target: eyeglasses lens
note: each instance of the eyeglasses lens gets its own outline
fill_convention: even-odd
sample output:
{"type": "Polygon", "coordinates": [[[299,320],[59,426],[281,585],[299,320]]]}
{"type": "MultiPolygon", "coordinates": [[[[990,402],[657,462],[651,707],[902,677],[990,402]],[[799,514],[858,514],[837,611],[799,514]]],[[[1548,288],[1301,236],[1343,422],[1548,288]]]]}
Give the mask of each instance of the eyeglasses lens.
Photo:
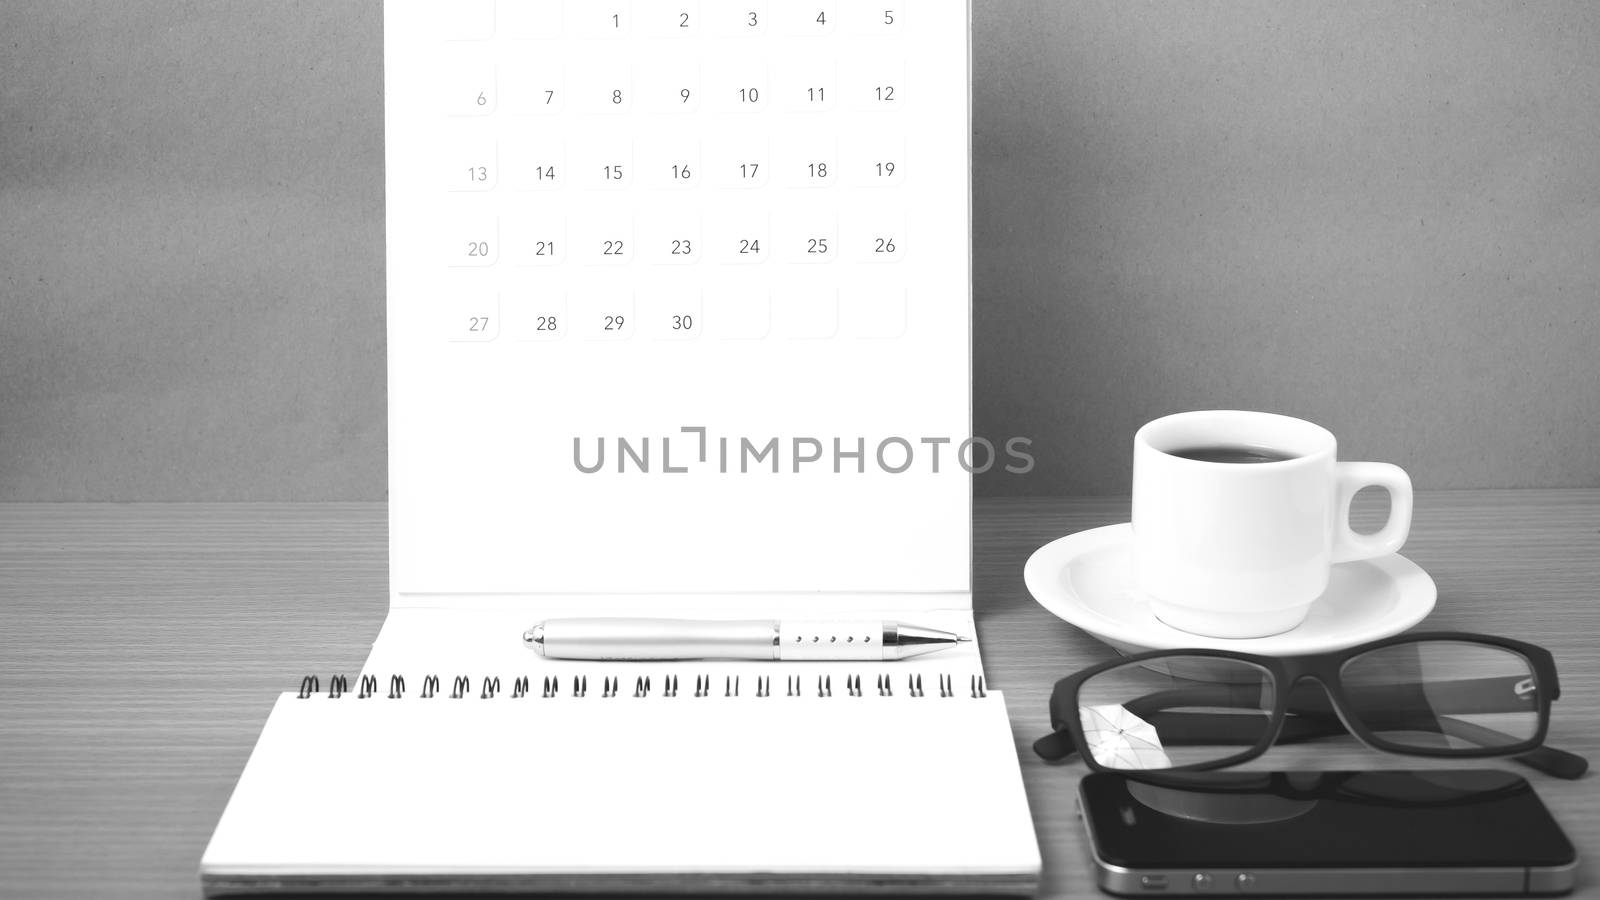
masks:
{"type": "Polygon", "coordinates": [[[1233,757],[1260,743],[1268,732],[1276,692],[1270,672],[1252,663],[1215,657],[1175,655],[1122,665],[1092,677],[1081,685],[1077,697],[1078,716],[1089,752],[1102,767],[1120,770],[1155,770],[1216,762],[1233,757]]]}
{"type": "Polygon", "coordinates": [[[1351,713],[1379,739],[1398,748],[1465,751],[1510,747],[1535,737],[1539,724],[1539,687],[1531,663],[1518,652],[1490,645],[1456,641],[1427,641],[1383,647],[1352,658],[1342,667],[1340,677],[1351,713]]]}

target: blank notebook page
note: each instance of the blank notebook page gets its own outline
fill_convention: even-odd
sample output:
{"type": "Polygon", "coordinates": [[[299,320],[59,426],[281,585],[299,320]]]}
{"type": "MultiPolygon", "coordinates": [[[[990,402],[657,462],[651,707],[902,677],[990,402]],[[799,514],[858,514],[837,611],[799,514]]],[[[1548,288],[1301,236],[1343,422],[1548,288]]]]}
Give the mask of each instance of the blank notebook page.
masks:
{"type": "Polygon", "coordinates": [[[968,888],[1035,878],[1039,859],[1002,696],[877,696],[868,684],[867,696],[696,696],[685,686],[676,697],[652,696],[463,699],[280,697],[201,863],[211,888],[284,876],[346,884],[476,884],[484,876],[530,887],[548,887],[632,874],[728,876],[737,884],[764,873],[825,886],[831,875],[880,876],[889,884],[960,876],[968,888]]]}

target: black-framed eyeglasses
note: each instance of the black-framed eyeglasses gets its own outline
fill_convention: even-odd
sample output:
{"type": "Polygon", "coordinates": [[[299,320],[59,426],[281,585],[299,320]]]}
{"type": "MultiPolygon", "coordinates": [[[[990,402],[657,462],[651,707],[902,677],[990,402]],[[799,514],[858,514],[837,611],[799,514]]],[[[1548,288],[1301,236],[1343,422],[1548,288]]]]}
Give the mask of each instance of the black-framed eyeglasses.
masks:
{"type": "Polygon", "coordinates": [[[1175,771],[1216,769],[1258,757],[1275,743],[1293,743],[1348,733],[1373,749],[1415,756],[1470,758],[1506,755],[1556,777],[1577,778],[1588,768],[1584,758],[1543,745],[1559,686],[1553,656],[1541,647],[1508,638],[1455,632],[1403,635],[1325,654],[1273,657],[1204,649],[1146,652],[1094,666],[1057,681],[1049,704],[1053,733],[1034,743],[1037,754],[1054,761],[1078,753],[1092,769],[1104,771],[1175,771]]]}

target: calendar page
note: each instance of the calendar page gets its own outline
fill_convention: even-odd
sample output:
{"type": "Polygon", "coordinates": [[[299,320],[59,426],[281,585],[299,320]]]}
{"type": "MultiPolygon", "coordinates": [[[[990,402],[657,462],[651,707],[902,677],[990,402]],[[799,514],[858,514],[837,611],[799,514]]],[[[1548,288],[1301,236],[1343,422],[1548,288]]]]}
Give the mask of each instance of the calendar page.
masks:
{"type": "Polygon", "coordinates": [[[395,594],[719,594],[791,592],[968,592],[970,471],[986,454],[970,440],[968,7],[952,0],[390,0],[385,5],[391,566],[395,594]]]}

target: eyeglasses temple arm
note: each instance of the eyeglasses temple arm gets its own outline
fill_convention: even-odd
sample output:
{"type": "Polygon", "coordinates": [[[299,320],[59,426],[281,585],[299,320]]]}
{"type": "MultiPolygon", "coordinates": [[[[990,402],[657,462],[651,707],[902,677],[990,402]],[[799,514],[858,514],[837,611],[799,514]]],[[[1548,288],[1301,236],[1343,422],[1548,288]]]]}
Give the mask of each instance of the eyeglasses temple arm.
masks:
{"type": "Polygon", "coordinates": [[[1574,780],[1582,776],[1588,769],[1588,762],[1585,758],[1569,752],[1548,746],[1541,746],[1514,757],[1517,761],[1550,775],[1567,780],[1574,780]]]}
{"type": "MultiPolygon", "coordinates": [[[[1432,710],[1433,705],[1446,706],[1457,714],[1484,714],[1519,711],[1536,702],[1538,690],[1547,686],[1552,700],[1558,695],[1554,687],[1524,676],[1499,676],[1474,679],[1460,679],[1432,684],[1425,693],[1419,684],[1346,688],[1346,692],[1362,700],[1392,701],[1404,698],[1412,701],[1413,728],[1416,722],[1435,717],[1444,730],[1486,746],[1510,740],[1510,735],[1450,716],[1437,716],[1432,710]]],[[[1517,761],[1550,775],[1569,780],[1579,778],[1587,771],[1588,763],[1584,757],[1555,747],[1541,746],[1513,757],[1517,761]]],[[[1325,691],[1318,690],[1306,691],[1304,685],[1291,693],[1290,712],[1332,713],[1325,691]]],[[[1292,742],[1287,724],[1279,742],[1292,742]]]]}
{"type": "MultiPolygon", "coordinates": [[[[1576,779],[1585,773],[1588,767],[1587,759],[1555,747],[1541,746],[1512,757],[1517,761],[1550,775],[1568,780],[1576,779]]],[[[1515,739],[1499,731],[1450,716],[1439,716],[1438,722],[1443,732],[1487,746],[1515,739]]]]}
{"type": "MultiPolygon", "coordinates": [[[[1224,713],[1151,712],[1140,716],[1161,734],[1162,743],[1171,746],[1200,745],[1237,745],[1242,748],[1256,745],[1263,737],[1262,718],[1224,713]]],[[[1337,718],[1297,717],[1287,718],[1275,743],[1296,743],[1348,733],[1337,718]]]]}
{"type": "MultiPolygon", "coordinates": [[[[1214,744],[1252,746],[1261,740],[1261,722],[1230,714],[1218,714],[1156,711],[1139,714],[1162,735],[1162,742],[1169,746],[1200,746],[1214,744]]],[[[1347,733],[1337,718],[1294,717],[1287,719],[1276,743],[1296,743],[1347,733]]],[[[1033,746],[1036,754],[1047,760],[1061,760],[1078,753],[1077,748],[1069,743],[1067,730],[1063,729],[1037,740],[1033,746]]]]}
{"type": "MultiPolygon", "coordinates": [[[[1146,711],[1140,715],[1161,734],[1163,743],[1174,746],[1221,744],[1236,744],[1242,747],[1253,746],[1261,739],[1261,725],[1255,718],[1228,714],[1146,711]]],[[[1513,741],[1510,735],[1453,717],[1428,715],[1405,721],[1393,721],[1396,726],[1414,728],[1433,725],[1429,730],[1442,732],[1486,746],[1513,741]]],[[[1512,757],[1518,761],[1547,774],[1569,780],[1579,778],[1589,765],[1583,757],[1552,747],[1539,747],[1512,757]]],[[[1337,716],[1293,715],[1286,719],[1275,743],[1282,744],[1298,743],[1348,733],[1337,716]]]]}
{"type": "MultiPolygon", "coordinates": [[[[1492,677],[1451,679],[1425,683],[1414,681],[1377,685],[1344,685],[1343,691],[1350,700],[1364,708],[1396,708],[1449,709],[1453,714],[1464,715],[1523,711],[1537,708],[1540,687],[1531,676],[1494,676],[1492,677]]],[[[1327,708],[1324,691],[1306,691],[1304,685],[1291,693],[1290,708],[1294,709],[1302,696],[1316,706],[1327,708]]]]}
{"type": "MultiPolygon", "coordinates": [[[[1475,679],[1461,679],[1424,685],[1419,682],[1345,687],[1346,696],[1363,709],[1380,709],[1396,715],[1433,715],[1432,710],[1443,707],[1458,715],[1521,711],[1536,706],[1536,688],[1529,679],[1512,677],[1492,677],[1475,679]]],[[[1245,710],[1260,709],[1267,694],[1261,684],[1208,684],[1187,686],[1152,693],[1124,705],[1128,710],[1142,717],[1147,713],[1182,706],[1232,707],[1245,710]]],[[[1301,683],[1290,692],[1288,712],[1306,715],[1333,715],[1334,711],[1326,691],[1311,683],[1301,683]]]]}

